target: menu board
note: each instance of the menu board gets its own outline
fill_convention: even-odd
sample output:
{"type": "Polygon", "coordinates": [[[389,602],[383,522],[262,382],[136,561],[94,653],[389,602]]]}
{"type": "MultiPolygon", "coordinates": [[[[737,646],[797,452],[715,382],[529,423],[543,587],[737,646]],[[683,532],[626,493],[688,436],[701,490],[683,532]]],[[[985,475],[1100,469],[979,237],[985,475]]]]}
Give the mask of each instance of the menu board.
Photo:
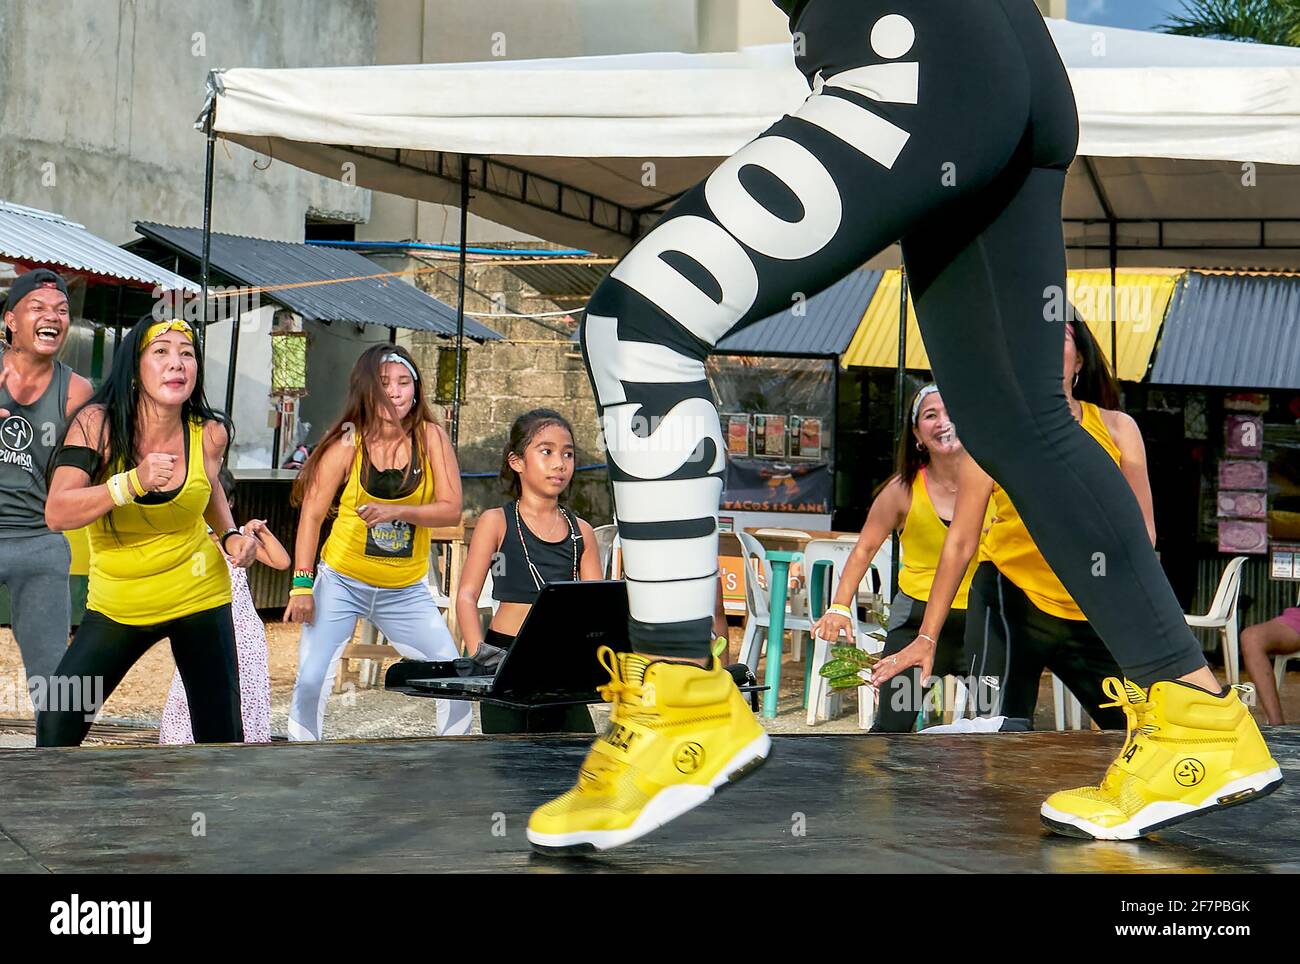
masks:
{"type": "Polygon", "coordinates": [[[1300,580],[1300,544],[1273,542],[1270,547],[1270,577],[1275,580],[1300,580]]]}
{"type": "Polygon", "coordinates": [[[1252,489],[1263,490],[1267,488],[1268,474],[1268,463],[1261,460],[1230,461],[1226,460],[1219,463],[1218,484],[1221,489],[1252,489]]]}
{"type": "Polygon", "coordinates": [[[1229,415],[1226,420],[1226,454],[1231,457],[1258,457],[1263,451],[1263,417],[1256,415],[1229,415]]]}
{"type": "Polygon", "coordinates": [[[790,458],[817,459],[822,458],[822,420],[819,418],[795,415],[791,417],[790,435],[791,443],[790,458]]]}
{"type": "Polygon", "coordinates": [[[1267,463],[1257,457],[1263,454],[1264,429],[1262,416],[1257,415],[1229,414],[1224,423],[1226,457],[1219,465],[1219,486],[1216,496],[1216,514],[1218,518],[1218,551],[1225,553],[1265,554],[1268,550],[1267,463]]]}
{"type": "Polygon", "coordinates": [[[1260,492],[1225,490],[1221,488],[1218,493],[1217,515],[1221,518],[1236,518],[1258,520],[1265,520],[1267,516],[1266,493],[1260,492]]]}
{"type": "Polygon", "coordinates": [[[787,457],[786,442],[786,415],[758,414],[753,416],[754,428],[754,455],[759,457],[774,458],[783,458],[787,457]]]}
{"type": "Polygon", "coordinates": [[[750,453],[749,444],[750,419],[747,414],[727,413],[720,416],[726,438],[727,450],[730,455],[735,456],[748,457],[750,453]]]}
{"type": "Polygon", "coordinates": [[[1263,521],[1221,520],[1218,526],[1218,551],[1223,553],[1244,554],[1264,554],[1268,551],[1267,523],[1263,521]]]}

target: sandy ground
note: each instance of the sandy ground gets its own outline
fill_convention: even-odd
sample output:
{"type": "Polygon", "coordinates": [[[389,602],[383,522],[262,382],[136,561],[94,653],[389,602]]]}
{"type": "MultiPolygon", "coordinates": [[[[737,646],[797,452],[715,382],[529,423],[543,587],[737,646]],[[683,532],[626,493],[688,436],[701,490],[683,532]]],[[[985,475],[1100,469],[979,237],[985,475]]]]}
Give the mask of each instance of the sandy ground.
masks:
{"type": "MultiPolygon", "coordinates": [[[[434,701],[387,693],[380,687],[368,687],[346,677],[342,692],[331,694],[326,709],[325,737],[331,739],[431,736],[437,732],[434,701]]],[[[157,726],[175,668],[169,647],[164,643],[153,647],[133,668],[107,702],[100,718],[157,726]]],[[[296,673],[299,627],[279,622],[267,622],[272,693],[272,731],[277,734],[286,733],[288,708],[296,673]]],[[[778,718],[762,722],[773,733],[809,732],[802,706],[803,665],[789,659],[788,652],[783,667],[778,718]]],[[[31,719],[31,704],[15,698],[20,670],[19,652],[9,629],[0,629],[0,719],[31,719]]],[[[856,694],[844,696],[839,717],[817,725],[816,732],[853,732],[857,730],[856,694]]],[[[1289,720],[1300,718],[1300,677],[1293,673],[1284,691],[1284,709],[1289,720]]],[[[1052,728],[1051,684],[1045,676],[1039,704],[1038,728],[1052,728]]],[[[32,737],[21,734],[5,734],[0,726],[0,746],[31,746],[32,737]]],[[[730,658],[734,661],[738,655],[741,629],[732,627],[730,658]]],[[[593,706],[598,727],[608,715],[605,706],[593,706]]],[[[476,709],[474,732],[480,732],[476,709]]]]}

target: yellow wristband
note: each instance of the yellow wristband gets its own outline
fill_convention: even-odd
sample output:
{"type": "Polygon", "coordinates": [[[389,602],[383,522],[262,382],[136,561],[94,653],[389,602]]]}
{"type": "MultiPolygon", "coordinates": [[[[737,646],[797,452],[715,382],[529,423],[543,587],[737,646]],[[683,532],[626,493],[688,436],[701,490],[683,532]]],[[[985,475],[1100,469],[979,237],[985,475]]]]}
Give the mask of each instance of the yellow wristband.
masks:
{"type": "Polygon", "coordinates": [[[840,604],[833,604],[827,607],[827,613],[835,613],[846,617],[852,619],[854,616],[853,612],[847,606],[840,604]]]}
{"type": "Polygon", "coordinates": [[[127,480],[134,495],[138,498],[147,493],[139,479],[136,468],[132,468],[127,474],[127,480]]]}
{"type": "Polygon", "coordinates": [[[310,588],[295,587],[290,590],[289,595],[290,597],[299,596],[311,596],[314,591],[310,588]]]}

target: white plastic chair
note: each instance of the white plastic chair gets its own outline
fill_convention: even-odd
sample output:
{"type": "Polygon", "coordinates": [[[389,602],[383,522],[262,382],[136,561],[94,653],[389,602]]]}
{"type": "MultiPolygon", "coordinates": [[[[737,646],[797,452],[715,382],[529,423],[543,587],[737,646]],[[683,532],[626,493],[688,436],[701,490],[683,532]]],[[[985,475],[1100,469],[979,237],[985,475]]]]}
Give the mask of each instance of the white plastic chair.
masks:
{"type": "MultiPolygon", "coordinates": [[[[811,599],[813,580],[826,580],[829,574],[828,588],[823,597],[824,604],[829,604],[835,589],[842,579],[844,567],[853,551],[853,543],[843,540],[811,540],[804,549],[804,561],[811,599]]],[[[812,726],[820,719],[828,719],[831,712],[831,694],[828,681],[821,677],[819,670],[828,661],[830,642],[813,636],[812,643],[811,668],[806,719],[807,725],[812,726]]],[[[857,648],[870,653],[879,653],[883,648],[883,641],[869,635],[868,631],[859,625],[855,612],[851,619],[852,637],[857,648]]],[[[871,726],[874,716],[874,690],[865,684],[857,688],[859,704],[859,727],[865,729],[871,726]]],[[[820,618],[821,613],[810,613],[810,619],[820,618]]]]}
{"type": "MultiPolygon", "coordinates": [[[[740,652],[740,659],[758,678],[758,662],[765,643],[770,622],[770,598],[769,589],[772,584],[772,569],[766,558],[764,549],[755,537],[746,532],[736,532],[741,547],[745,565],[745,585],[747,617],[740,652]],[[761,585],[757,573],[761,573],[765,584],[761,585]]],[[[784,627],[793,635],[811,632],[811,622],[806,614],[786,613],[784,627]]]]}
{"type": "MultiPolygon", "coordinates": [[[[784,539],[794,543],[801,543],[811,539],[810,533],[801,530],[783,527],[764,527],[755,530],[754,535],[777,539],[784,539]]],[[[803,589],[787,589],[787,606],[789,613],[796,616],[807,617],[809,610],[809,601],[807,591],[806,571],[803,589]]],[[[800,661],[803,655],[803,633],[792,634],[790,655],[793,660],[800,661]]]]}
{"type": "Polygon", "coordinates": [[[1204,615],[1185,615],[1187,626],[1218,630],[1223,644],[1225,665],[1229,685],[1239,684],[1239,641],[1238,608],[1242,567],[1248,559],[1244,555],[1233,558],[1226,566],[1209,609],[1204,615]]]}
{"type": "Polygon", "coordinates": [[[608,524],[595,527],[594,532],[602,576],[606,579],[611,579],[611,563],[613,556],[613,547],[618,535],[616,524],[608,524]]]}
{"type": "Polygon", "coordinates": [[[1275,656],[1274,661],[1274,671],[1276,686],[1280,700],[1286,673],[1287,665],[1289,660],[1298,658],[1296,653],[1292,653],[1275,656]]]}
{"type": "Polygon", "coordinates": [[[1070,729],[1078,730],[1085,728],[1081,703],[1064,685],[1056,675],[1052,674],[1054,701],[1055,724],[1058,731],[1067,729],[1067,718],[1070,729]]]}
{"type": "MultiPolygon", "coordinates": [[[[441,571],[441,562],[437,556],[437,551],[435,548],[435,557],[430,566],[428,580],[436,606],[445,613],[450,607],[452,603],[447,593],[443,587],[443,579],[441,571]]],[[[493,581],[490,567],[479,595],[477,604],[480,614],[495,613],[500,604],[492,596],[493,581]]]]}
{"type": "MultiPolygon", "coordinates": [[[[1292,653],[1279,655],[1274,657],[1274,674],[1277,691],[1280,699],[1285,678],[1288,661],[1294,659],[1300,659],[1300,653],[1292,653]]],[[[1300,605],[1300,595],[1297,596],[1297,605],[1300,605]]]]}

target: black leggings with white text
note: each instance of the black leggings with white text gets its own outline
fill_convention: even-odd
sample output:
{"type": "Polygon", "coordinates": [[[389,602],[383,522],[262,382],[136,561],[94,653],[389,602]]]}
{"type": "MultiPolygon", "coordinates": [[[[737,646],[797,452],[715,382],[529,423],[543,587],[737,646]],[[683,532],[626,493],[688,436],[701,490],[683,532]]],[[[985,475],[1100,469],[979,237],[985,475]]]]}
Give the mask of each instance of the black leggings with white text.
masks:
{"type": "MultiPolygon", "coordinates": [[[[1008,492],[1045,557],[1130,678],[1142,685],[1204,667],[1204,659],[1152,550],[1136,499],[1114,462],[1071,416],[1062,387],[1065,257],[1061,225],[1062,192],[1077,143],[1077,115],[1069,80],[1033,0],[807,0],[795,22],[797,63],[814,90],[806,100],[683,195],[599,285],[584,315],[580,339],[602,422],[628,585],[631,642],[640,652],[669,657],[708,657],[717,575],[717,518],[726,451],[703,363],[725,333],[798,305],[900,239],[932,371],[966,448],[1008,492]]],[[[790,311],[789,325],[803,324],[802,312],[790,311]]]]}

